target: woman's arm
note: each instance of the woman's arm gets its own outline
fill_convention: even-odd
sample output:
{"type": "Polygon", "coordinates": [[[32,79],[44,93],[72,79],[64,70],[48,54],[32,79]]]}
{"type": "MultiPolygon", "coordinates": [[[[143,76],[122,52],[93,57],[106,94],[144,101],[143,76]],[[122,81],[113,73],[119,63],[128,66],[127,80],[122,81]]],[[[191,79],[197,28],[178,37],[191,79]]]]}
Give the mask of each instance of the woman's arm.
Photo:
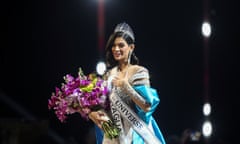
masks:
{"type": "Polygon", "coordinates": [[[113,84],[118,87],[119,87],[121,91],[131,97],[132,101],[144,111],[147,112],[150,110],[151,106],[151,104],[145,99],[136,91],[134,90],[133,86],[136,85],[145,85],[149,86],[150,84],[149,79],[149,75],[147,69],[143,67],[139,66],[136,66],[132,68],[128,71],[128,73],[130,76],[130,78],[121,78],[117,77],[113,80],[113,84]]]}
{"type": "Polygon", "coordinates": [[[134,103],[140,107],[143,111],[148,112],[150,110],[151,106],[151,104],[144,99],[140,94],[136,92],[133,88],[128,82],[124,82],[122,86],[122,91],[125,93],[130,96],[134,103]]]}

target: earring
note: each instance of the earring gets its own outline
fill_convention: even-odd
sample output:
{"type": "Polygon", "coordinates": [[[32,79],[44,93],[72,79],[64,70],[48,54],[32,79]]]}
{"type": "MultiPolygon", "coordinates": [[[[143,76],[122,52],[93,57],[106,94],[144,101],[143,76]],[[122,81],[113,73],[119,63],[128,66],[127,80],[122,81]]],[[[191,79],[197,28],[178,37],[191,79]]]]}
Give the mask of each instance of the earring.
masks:
{"type": "Polygon", "coordinates": [[[128,56],[128,64],[130,64],[132,52],[134,51],[130,50],[128,56]]]}

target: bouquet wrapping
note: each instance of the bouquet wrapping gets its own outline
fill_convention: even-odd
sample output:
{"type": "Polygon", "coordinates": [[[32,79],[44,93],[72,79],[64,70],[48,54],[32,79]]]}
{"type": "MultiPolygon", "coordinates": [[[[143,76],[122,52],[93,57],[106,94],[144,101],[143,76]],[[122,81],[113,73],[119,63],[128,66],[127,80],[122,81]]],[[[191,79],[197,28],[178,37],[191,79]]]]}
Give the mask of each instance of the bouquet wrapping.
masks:
{"type": "MultiPolygon", "coordinates": [[[[66,122],[67,116],[74,113],[79,113],[84,120],[89,120],[88,114],[93,111],[103,110],[103,111],[109,108],[109,101],[107,97],[108,93],[107,83],[102,78],[98,76],[94,73],[90,73],[88,76],[84,74],[81,68],[80,67],[77,78],[69,74],[63,77],[64,78],[64,82],[60,88],[56,87],[54,92],[53,92],[51,97],[48,101],[48,108],[54,110],[57,117],[61,122],[66,122]]],[[[102,123],[102,128],[107,137],[111,138],[115,138],[119,136],[119,131],[112,121],[107,117],[107,121],[102,123]]]]}

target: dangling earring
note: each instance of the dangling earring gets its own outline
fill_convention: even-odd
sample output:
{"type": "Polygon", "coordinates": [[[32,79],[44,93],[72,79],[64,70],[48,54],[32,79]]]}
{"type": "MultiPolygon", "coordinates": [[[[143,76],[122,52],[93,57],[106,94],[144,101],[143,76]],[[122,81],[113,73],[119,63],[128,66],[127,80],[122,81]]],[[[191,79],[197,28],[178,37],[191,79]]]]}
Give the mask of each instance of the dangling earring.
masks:
{"type": "Polygon", "coordinates": [[[130,64],[131,60],[131,58],[133,50],[130,50],[128,56],[128,62],[127,60],[128,64],[130,64]]]}

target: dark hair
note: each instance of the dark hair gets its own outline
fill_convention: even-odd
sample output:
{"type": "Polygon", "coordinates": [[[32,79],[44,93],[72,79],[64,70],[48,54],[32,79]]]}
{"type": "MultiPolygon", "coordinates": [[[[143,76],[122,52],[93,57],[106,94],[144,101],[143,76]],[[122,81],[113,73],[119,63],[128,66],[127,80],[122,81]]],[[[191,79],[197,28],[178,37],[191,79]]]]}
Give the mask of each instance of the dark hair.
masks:
{"type": "MultiPolygon", "coordinates": [[[[106,47],[106,59],[107,67],[111,68],[117,65],[118,63],[114,58],[112,52],[112,47],[114,42],[116,38],[120,37],[124,39],[127,43],[128,45],[133,44],[134,44],[134,40],[128,35],[126,33],[120,32],[116,32],[112,34],[111,34],[107,42],[106,47]]],[[[132,52],[130,63],[133,64],[138,64],[139,62],[139,61],[134,52],[132,52]]]]}

